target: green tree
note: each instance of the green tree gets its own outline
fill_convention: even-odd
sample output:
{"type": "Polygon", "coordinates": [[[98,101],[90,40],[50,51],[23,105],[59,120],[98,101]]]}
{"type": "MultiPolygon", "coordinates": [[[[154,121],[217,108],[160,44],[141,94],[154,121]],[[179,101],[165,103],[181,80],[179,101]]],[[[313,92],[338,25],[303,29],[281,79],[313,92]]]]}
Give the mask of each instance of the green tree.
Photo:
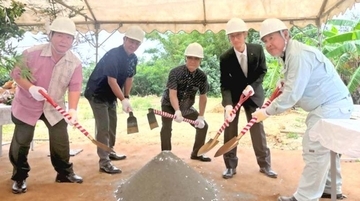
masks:
{"type": "Polygon", "coordinates": [[[333,63],[336,69],[344,81],[348,86],[350,92],[354,92],[357,87],[359,86],[360,82],[356,81],[360,75],[356,74],[356,70],[359,66],[360,40],[360,25],[358,20],[333,19],[327,21],[322,30],[320,30],[313,26],[308,26],[303,29],[297,28],[296,30],[292,29],[293,38],[309,45],[318,47],[333,63]]]}
{"type": "Polygon", "coordinates": [[[83,69],[82,73],[83,75],[82,90],[82,94],[85,90],[85,88],[90,76],[94,69],[96,65],[93,61],[92,63],[89,64],[89,66],[83,66],[82,71],[83,69]]]}
{"type": "Polygon", "coordinates": [[[201,64],[201,69],[207,74],[210,87],[209,96],[220,96],[219,69],[219,56],[230,47],[230,45],[224,31],[218,33],[214,33],[210,31],[204,33],[204,34],[194,31],[190,33],[182,32],[175,34],[171,32],[167,32],[163,34],[157,32],[153,32],[147,35],[146,38],[153,41],[158,41],[159,45],[144,51],[148,54],[151,54],[151,58],[145,61],[143,60],[139,65],[137,69],[137,73],[132,92],[138,95],[147,95],[152,94],[161,95],[165,87],[168,74],[171,68],[182,64],[185,62],[184,51],[188,44],[193,42],[197,42],[203,46],[204,50],[204,58],[201,64]]]}
{"type": "MultiPolygon", "coordinates": [[[[297,40],[311,46],[314,46],[318,48],[324,53],[326,57],[330,59],[344,82],[348,86],[349,90],[352,94],[355,103],[360,103],[360,93],[355,89],[358,89],[360,84],[359,56],[360,50],[360,28],[359,17],[358,19],[352,20],[338,19],[328,20],[321,30],[311,24],[303,28],[300,28],[295,26],[290,29],[291,34],[293,39],[297,40]]],[[[264,82],[268,94],[275,86],[274,82],[272,82],[273,78],[280,77],[275,74],[280,73],[279,68],[273,58],[268,55],[267,58],[268,69],[269,69],[264,82]]]]}
{"type": "Polygon", "coordinates": [[[24,33],[24,30],[20,29],[14,21],[23,14],[25,10],[24,8],[24,4],[20,3],[21,2],[12,1],[10,7],[5,7],[2,0],[0,0],[0,22],[1,26],[0,27],[0,83],[2,84],[9,79],[9,72],[13,67],[20,59],[17,55],[15,49],[12,44],[7,42],[9,39],[14,38],[21,39],[24,33]]]}
{"type": "Polygon", "coordinates": [[[263,45],[262,41],[260,40],[260,36],[259,32],[251,28],[248,32],[247,41],[248,43],[257,44],[263,45]]]}
{"type": "Polygon", "coordinates": [[[359,66],[360,44],[360,24],[359,20],[355,21],[349,20],[331,20],[329,22],[331,26],[324,40],[323,45],[323,53],[331,59],[340,75],[347,85],[351,93],[354,93],[360,85],[360,71],[358,70],[359,66]],[[342,27],[346,27],[347,32],[341,32],[342,27]]]}

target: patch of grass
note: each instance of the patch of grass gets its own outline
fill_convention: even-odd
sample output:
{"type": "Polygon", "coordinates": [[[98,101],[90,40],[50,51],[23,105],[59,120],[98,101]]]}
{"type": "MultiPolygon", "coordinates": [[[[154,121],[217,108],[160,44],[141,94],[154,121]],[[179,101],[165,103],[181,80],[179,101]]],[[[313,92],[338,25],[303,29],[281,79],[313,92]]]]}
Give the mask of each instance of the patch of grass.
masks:
{"type": "Polygon", "coordinates": [[[15,125],[13,124],[6,124],[8,125],[3,125],[2,128],[2,138],[3,142],[7,142],[10,141],[13,135],[13,133],[15,125]]]}
{"type": "MultiPolygon", "coordinates": [[[[154,96],[149,96],[143,97],[131,96],[130,102],[139,120],[140,121],[143,116],[145,116],[149,108],[154,107],[152,108],[160,109],[160,97],[154,96]]],[[[93,113],[91,108],[87,99],[82,96],[79,101],[78,108],[78,121],[90,134],[94,136],[94,132],[95,128],[94,123],[95,123],[93,113]]],[[[36,125],[35,130],[34,139],[48,139],[48,129],[42,121],[38,121],[36,125]]],[[[2,128],[3,134],[2,138],[3,142],[10,142],[12,138],[15,125],[13,124],[9,124],[7,125],[3,125],[2,128]]],[[[69,127],[68,132],[69,132],[70,140],[84,139],[81,132],[76,129],[69,127]]],[[[117,110],[118,116],[118,123],[123,125],[125,117],[126,119],[128,115],[123,113],[120,102],[118,102],[118,106],[117,110]]]]}
{"type": "Polygon", "coordinates": [[[155,100],[159,100],[159,98],[155,96],[148,96],[144,97],[135,97],[130,99],[130,102],[134,110],[148,110],[148,108],[152,108],[154,107],[156,109],[160,108],[160,101],[158,104],[154,104],[155,100]],[[156,107],[153,106],[155,105],[156,107]]]}
{"type": "Polygon", "coordinates": [[[305,124],[305,119],[303,118],[295,118],[295,121],[303,124],[304,122],[305,124]]]}
{"type": "Polygon", "coordinates": [[[94,118],[93,113],[90,106],[88,101],[87,100],[87,99],[82,97],[79,101],[78,107],[77,111],[78,109],[78,118],[81,119],[87,120],[88,119],[92,119],[94,118]]]}
{"type": "Polygon", "coordinates": [[[287,133],[286,136],[287,138],[292,139],[298,139],[299,137],[299,135],[295,133],[291,132],[289,133],[287,133]]]}

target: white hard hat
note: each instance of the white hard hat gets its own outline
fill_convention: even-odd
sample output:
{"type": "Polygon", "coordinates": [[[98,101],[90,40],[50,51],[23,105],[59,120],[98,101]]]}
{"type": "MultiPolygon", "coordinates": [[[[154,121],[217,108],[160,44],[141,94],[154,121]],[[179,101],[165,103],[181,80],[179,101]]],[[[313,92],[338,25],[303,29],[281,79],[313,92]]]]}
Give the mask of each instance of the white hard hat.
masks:
{"type": "Polygon", "coordinates": [[[272,33],[283,30],[287,30],[288,29],[286,25],[280,20],[276,18],[271,18],[264,20],[261,25],[260,32],[260,39],[261,39],[265,36],[272,33]]]}
{"type": "Polygon", "coordinates": [[[139,41],[141,43],[142,43],[145,36],[145,32],[138,26],[132,26],[130,27],[129,27],[125,33],[125,36],[132,39],[139,41]]]}
{"type": "Polygon", "coordinates": [[[203,49],[203,48],[200,44],[195,42],[196,43],[193,43],[189,44],[185,50],[185,56],[191,56],[200,58],[204,58],[203,49]]]}
{"type": "Polygon", "coordinates": [[[246,24],[242,19],[238,18],[233,18],[229,20],[226,25],[226,33],[227,35],[232,33],[239,32],[243,32],[248,31],[248,29],[246,24]]]}
{"type": "Polygon", "coordinates": [[[67,17],[59,16],[52,22],[49,28],[50,30],[51,31],[63,33],[71,35],[75,37],[76,33],[76,28],[75,24],[71,19],[67,17]]]}

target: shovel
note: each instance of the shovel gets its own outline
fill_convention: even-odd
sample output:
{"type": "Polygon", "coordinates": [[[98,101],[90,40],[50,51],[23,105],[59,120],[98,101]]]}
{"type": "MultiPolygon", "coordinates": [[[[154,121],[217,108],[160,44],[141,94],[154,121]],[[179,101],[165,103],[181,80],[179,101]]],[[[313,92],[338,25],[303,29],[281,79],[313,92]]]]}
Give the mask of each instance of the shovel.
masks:
{"type": "MultiPolygon", "coordinates": [[[[242,130],[237,137],[235,137],[230,140],[220,147],[215,154],[215,158],[216,157],[220,156],[228,152],[234,148],[238,145],[239,141],[246,132],[256,123],[257,119],[255,116],[254,118],[252,118],[242,130]]],[[[272,95],[266,103],[265,102],[261,108],[265,108],[270,105],[272,101],[282,93],[279,88],[276,88],[272,95]]]]}
{"type": "Polygon", "coordinates": [[[152,108],[150,108],[149,107],[147,116],[149,125],[151,130],[158,127],[157,119],[156,118],[154,112],[152,108]]]}
{"type": "MultiPolygon", "coordinates": [[[[162,111],[151,108],[148,109],[149,113],[147,114],[149,125],[150,123],[150,127],[152,130],[152,126],[154,128],[158,127],[158,125],[156,119],[155,114],[165,117],[173,119],[175,118],[175,115],[162,111]]],[[[189,119],[183,118],[183,121],[194,125],[197,125],[196,121],[189,119]]]]}
{"type": "MultiPolygon", "coordinates": [[[[105,151],[112,153],[115,153],[114,150],[102,143],[96,140],[90,135],[88,131],[87,131],[77,122],[73,125],[77,128],[89,139],[91,140],[91,142],[97,146],[105,151]]],[[[39,93],[44,96],[45,99],[58,111],[66,118],[69,120],[71,120],[71,118],[69,114],[62,108],[56,103],[53,100],[48,94],[41,90],[39,90],[39,93]]]]}
{"type": "MultiPolygon", "coordinates": [[[[211,139],[200,148],[197,154],[199,156],[203,155],[217,145],[219,141],[218,139],[220,135],[225,129],[229,124],[229,122],[226,118],[224,122],[216,134],[214,138],[215,139],[211,139]]],[[[244,102],[251,96],[250,93],[249,94],[245,96],[243,93],[240,97],[240,99],[238,103],[237,103],[235,107],[232,111],[231,115],[236,115],[236,113],[244,102]]]]}
{"type": "Polygon", "coordinates": [[[130,134],[139,132],[138,127],[137,120],[135,116],[134,117],[133,112],[129,112],[129,117],[127,119],[127,134],[130,134]]]}

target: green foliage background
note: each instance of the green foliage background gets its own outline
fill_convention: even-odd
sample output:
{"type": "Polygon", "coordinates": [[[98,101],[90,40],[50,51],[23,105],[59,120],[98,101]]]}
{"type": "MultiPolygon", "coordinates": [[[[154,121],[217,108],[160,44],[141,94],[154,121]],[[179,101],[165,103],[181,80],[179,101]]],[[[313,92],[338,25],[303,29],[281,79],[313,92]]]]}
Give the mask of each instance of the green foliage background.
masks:
{"type": "Polygon", "coordinates": [[[18,61],[19,57],[17,57],[17,53],[15,51],[15,47],[6,42],[11,38],[16,38],[21,41],[23,35],[25,31],[19,28],[15,23],[15,19],[21,16],[25,12],[24,5],[18,2],[13,1],[9,7],[2,6],[4,1],[0,0],[0,58],[0,83],[1,85],[10,79],[9,76],[9,72],[17,61],[18,61]]]}
{"type": "Polygon", "coordinates": [[[214,33],[209,31],[203,34],[196,31],[189,33],[180,32],[176,34],[169,32],[162,34],[155,32],[146,35],[146,39],[153,41],[159,41],[159,46],[145,50],[146,53],[151,55],[150,59],[144,60],[141,61],[137,68],[137,75],[135,76],[132,93],[142,96],[149,95],[161,95],[165,87],[169,70],[185,63],[184,51],[188,44],[195,42],[200,43],[203,47],[205,56],[200,67],[208,76],[208,80],[210,85],[210,89],[209,96],[220,96],[219,77],[219,66],[218,61],[220,54],[230,47],[224,31],[218,33],[214,33]]]}
{"type": "MultiPolygon", "coordinates": [[[[210,86],[209,96],[220,97],[219,68],[219,58],[221,54],[231,47],[227,37],[223,31],[216,33],[208,31],[203,34],[196,31],[189,33],[181,32],[177,33],[167,32],[162,34],[155,31],[146,35],[146,39],[159,44],[146,50],[145,53],[151,57],[142,58],[139,63],[133,86],[132,95],[144,96],[151,95],[161,95],[165,87],[169,70],[184,63],[184,50],[189,43],[196,42],[200,43],[204,48],[204,53],[205,57],[202,61],[201,68],[208,75],[208,79],[210,86]]],[[[319,29],[310,25],[306,27],[302,28],[294,26],[291,29],[291,34],[293,38],[307,44],[318,48],[333,62],[335,67],[352,94],[355,103],[360,103],[360,95],[359,91],[360,79],[359,61],[360,43],[360,16],[354,16],[350,19],[336,19],[328,20],[324,26],[319,29]]],[[[15,20],[25,11],[24,5],[15,1],[8,7],[3,6],[3,0],[0,1],[0,85],[9,79],[9,72],[13,67],[16,62],[20,62],[14,46],[7,42],[10,38],[15,38],[21,40],[25,31],[16,25],[15,20]]],[[[276,58],[271,57],[265,50],[267,60],[268,72],[265,77],[263,85],[268,96],[272,91],[280,75],[280,71],[281,67],[276,58]]],[[[84,87],[95,65],[84,61],[84,67],[83,71],[84,79],[83,85],[84,87]]],[[[262,44],[259,38],[259,34],[256,30],[250,29],[248,35],[247,42],[251,43],[262,44]]],[[[50,5],[49,8],[44,8],[44,13],[49,13],[49,18],[53,18],[59,12],[50,5]]],[[[70,17],[75,13],[69,13],[70,17]]]]}

